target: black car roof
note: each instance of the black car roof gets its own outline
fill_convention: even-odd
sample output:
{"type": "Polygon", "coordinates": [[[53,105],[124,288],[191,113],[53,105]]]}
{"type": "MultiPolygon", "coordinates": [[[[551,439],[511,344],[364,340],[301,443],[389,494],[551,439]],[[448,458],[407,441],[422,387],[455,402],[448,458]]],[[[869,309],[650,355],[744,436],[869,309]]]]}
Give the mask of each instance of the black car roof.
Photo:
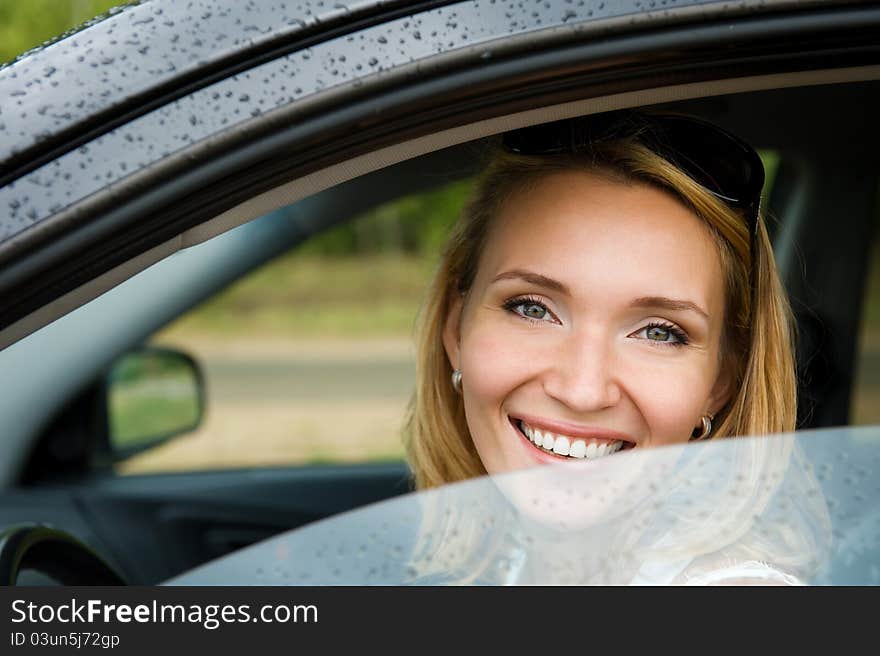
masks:
{"type": "MultiPolygon", "coordinates": [[[[653,22],[696,21],[753,12],[764,12],[794,5],[809,6],[828,4],[827,0],[728,3],[716,0],[543,0],[536,2],[470,0],[466,2],[394,0],[304,0],[289,3],[241,2],[234,0],[208,0],[196,4],[162,0],[152,0],[117,8],[53,42],[33,50],[0,70],[0,185],[4,185],[66,146],[85,142],[133,115],[145,113],[180,96],[285,53],[304,48],[323,40],[402,17],[414,17],[435,10],[430,32],[421,34],[416,19],[410,28],[395,35],[390,45],[409,47],[418,39],[433,40],[436,52],[459,49],[499,36],[559,26],[606,22],[609,33],[637,29],[649,17],[653,22]],[[479,25],[460,17],[455,9],[470,10],[483,4],[480,17],[495,24],[479,25]]],[[[384,48],[374,43],[377,59],[384,48]]]]}
{"type": "Polygon", "coordinates": [[[123,5],[44,46],[34,49],[0,70],[0,97],[6,98],[0,130],[0,159],[7,167],[10,159],[86,120],[103,115],[111,108],[134,108],[170,91],[169,85],[178,89],[178,95],[185,90],[187,80],[198,77],[204,85],[212,70],[228,70],[230,60],[253,58],[256,53],[271,51],[277,43],[301,35],[329,32],[339,25],[370,14],[378,5],[397,6],[412,3],[347,0],[328,2],[263,3],[216,0],[194,4],[162,0],[152,0],[141,4],[123,5]]]}

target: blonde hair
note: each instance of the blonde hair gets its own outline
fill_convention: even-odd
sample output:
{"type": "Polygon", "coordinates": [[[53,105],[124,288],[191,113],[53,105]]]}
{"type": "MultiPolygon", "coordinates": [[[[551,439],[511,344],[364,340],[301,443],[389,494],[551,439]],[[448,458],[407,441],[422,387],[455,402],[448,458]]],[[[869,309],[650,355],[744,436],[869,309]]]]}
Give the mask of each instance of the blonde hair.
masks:
{"type": "Polygon", "coordinates": [[[794,430],[796,418],[796,384],[791,313],[776,267],[764,221],[760,218],[752,249],[748,226],[743,217],[633,135],[594,144],[590,155],[522,156],[498,150],[490,159],[448,242],[416,323],[416,388],[410,404],[405,433],[407,457],[418,489],[425,489],[486,474],[469,433],[461,397],[450,385],[452,369],[443,346],[443,330],[455,295],[466,295],[471,287],[487,237],[508,198],[554,172],[578,170],[606,176],[626,184],[644,183],[669,191],[701,218],[715,240],[722,267],[726,297],[726,320],[722,340],[722,370],[729,372],[730,400],[715,417],[712,438],[765,434],[794,430]],[[749,279],[753,267],[754,289],[749,279]]]}

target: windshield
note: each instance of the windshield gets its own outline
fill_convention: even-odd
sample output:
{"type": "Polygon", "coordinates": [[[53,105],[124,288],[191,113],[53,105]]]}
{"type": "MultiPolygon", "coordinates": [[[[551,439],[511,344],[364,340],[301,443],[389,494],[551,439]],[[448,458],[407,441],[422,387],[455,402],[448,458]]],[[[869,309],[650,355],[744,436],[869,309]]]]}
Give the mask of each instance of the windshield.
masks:
{"type": "Polygon", "coordinates": [[[550,465],[494,477],[486,477],[408,495],[337,516],[282,535],[213,562],[167,582],[174,585],[236,585],[635,584],[878,584],[880,572],[876,564],[880,532],[880,486],[872,474],[880,464],[880,426],[813,431],[760,438],[738,438],[652,449],[637,449],[598,460],[550,465]]]}

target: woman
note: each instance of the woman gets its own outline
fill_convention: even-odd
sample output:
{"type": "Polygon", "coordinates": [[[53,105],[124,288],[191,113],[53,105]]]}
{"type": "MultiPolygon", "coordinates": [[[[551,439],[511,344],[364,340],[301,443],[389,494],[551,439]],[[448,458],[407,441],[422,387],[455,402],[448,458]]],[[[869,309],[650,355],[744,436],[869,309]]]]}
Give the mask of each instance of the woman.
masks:
{"type": "Polygon", "coordinates": [[[419,322],[417,353],[418,384],[409,421],[408,453],[419,489],[477,476],[522,468],[533,462],[580,456],[581,449],[611,452],[687,441],[793,430],[795,419],[795,378],[790,314],[758,205],[764,175],[759,157],[748,145],[716,127],[693,118],[626,112],[530,128],[506,135],[504,148],[489,164],[446,249],[419,322]],[[534,442],[540,430],[543,443],[537,448],[519,448],[534,442]]]}
{"type": "MultiPolygon", "coordinates": [[[[750,146],[720,128],[692,117],[625,111],[528,128],[504,135],[503,148],[493,155],[446,249],[418,323],[417,386],[408,423],[408,456],[418,489],[426,489],[486,474],[501,474],[545,463],[613,458],[616,453],[703,440],[793,431],[796,408],[791,316],[758,205],[765,174],[759,157],[750,146]]],[[[791,443],[781,440],[737,461],[745,480],[763,480],[768,462],[776,473],[789,456],[791,443]]],[[[710,539],[701,552],[710,553],[746,531],[749,526],[726,520],[726,529],[706,528],[710,539]]],[[[758,494],[743,511],[749,518],[767,502],[758,494]]]]}

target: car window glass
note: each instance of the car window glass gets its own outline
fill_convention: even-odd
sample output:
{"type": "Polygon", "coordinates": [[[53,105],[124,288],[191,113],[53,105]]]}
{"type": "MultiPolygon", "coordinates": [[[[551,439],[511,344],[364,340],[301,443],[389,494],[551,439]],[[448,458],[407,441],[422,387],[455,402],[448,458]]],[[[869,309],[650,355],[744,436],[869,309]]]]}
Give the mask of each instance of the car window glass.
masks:
{"type": "Polygon", "coordinates": [[[659,449],[638,449],[598,460],[550,465],[457,483],[391,499],[291,531],[193,570],[168,582],[174,585],[297,585],[578,584],[863,585],[880,583],[874,552],[880,530],[877,507],[879,491],[870,474],[880,459],[877,426],[826,430],[674,445],[659,449]]]}
{"type": "Polygon", "coordinates": [[[204,376],[207,410],[199,428],[120,462],[116,470],[122,474],[261,466],[366,462],[402,459],[401,425],[413,387],[414,369],[412,338],[413,322],[445,237],[467,195],[469,180],[389,202],[362,216],[316,237],[252,272],[163,329],[151,339],[150,345],[184,352],[198,361],[204,376]]]}

